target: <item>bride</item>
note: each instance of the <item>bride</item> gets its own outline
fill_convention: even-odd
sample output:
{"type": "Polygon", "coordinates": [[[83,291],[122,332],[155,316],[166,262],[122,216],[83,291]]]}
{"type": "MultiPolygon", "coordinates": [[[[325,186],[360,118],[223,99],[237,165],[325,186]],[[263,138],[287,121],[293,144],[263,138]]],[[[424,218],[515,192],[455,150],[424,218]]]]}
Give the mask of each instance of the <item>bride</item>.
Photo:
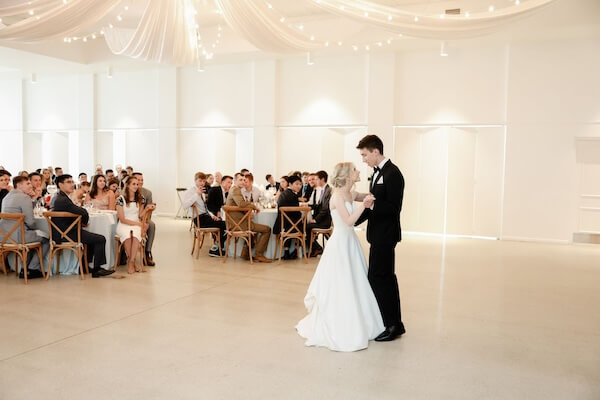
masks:
{"type": "Polygon", "coordinates": [[[373,339],[385,330],[378,305],[367,278],[368,268],[359,240],[354,231],[354,224],[365,209],[362,201],[366,195],[353,192],[352,188],[359,179],[359,172],[351,162],[336,164],[332,183],[334,190],[330,202],[330,207],[334,228],[333,232],[322,255],[304,300],[308,315],[297,324],[296,328],[300,336],[306,339],[306,346],[322,346],[337,351],[354,351],[368,348],[368,341],[373,339]]]}

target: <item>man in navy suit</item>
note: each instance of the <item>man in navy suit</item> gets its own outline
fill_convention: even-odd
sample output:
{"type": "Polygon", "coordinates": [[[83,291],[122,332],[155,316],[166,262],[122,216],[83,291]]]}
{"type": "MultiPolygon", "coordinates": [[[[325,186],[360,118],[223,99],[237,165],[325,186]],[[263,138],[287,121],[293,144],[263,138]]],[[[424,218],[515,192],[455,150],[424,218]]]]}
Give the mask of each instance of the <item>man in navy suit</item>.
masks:
{"type": "Polygon", "coordinates": [[[358,146],[362,159],[370,167],[374,168],[374,172],[370,182],[370,191],[373,196],[367,196],[364,201],[365,210],[355,225],[357,225],[368,219],[367,232],[367,240],[370,245],[368,278],[378,303],[386,329],[374,340],[379,341],[390,341],[405,333],[405,329],[401,316],[399,293],[394,263],[396,244],[401,241],[400,213],[402,206],[404,183],[404,179],[399,169],[383,153],[383,143],[380,138],[375,135],[367,135],[359,142],[358,146]]]}

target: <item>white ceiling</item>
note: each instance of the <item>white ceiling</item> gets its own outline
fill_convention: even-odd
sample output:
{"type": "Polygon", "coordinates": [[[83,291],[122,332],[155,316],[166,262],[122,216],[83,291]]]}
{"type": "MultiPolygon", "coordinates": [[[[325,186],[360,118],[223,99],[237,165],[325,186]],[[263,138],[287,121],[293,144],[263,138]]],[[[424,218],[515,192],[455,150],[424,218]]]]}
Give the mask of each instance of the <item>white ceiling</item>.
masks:
{"type": "MultiPolygon", "coordinates": [[[[118,65],[128,68],[138,68],[148,63],[112,55],[101,37],[84,43],[79,41],[68,44],[58,40],[35,44],[0,42],[0,73],[9,70],[21,70],[28,73],[43,69],[49,71],[102,70],[108,65],[118,65]]],[[[600,0],[558,0],[529,19],[516,22],[502,33],[475,39],[451,42],[450,46],[461,46],[494,44],[517,40],[536,40],[553,37],[579,36],[586,37],[600,34],[600,0]]],[[[329,40],[362,45],[393,38],[393,44],[373,51],[399,51],[411,49],[434,49],[440,45],[437,41],[399,37],[383,30],[367,26],[357,22],[328,14],[307,2],[299,0],[269,0],[275,9],[290,20],[303,24],[306,31],[329,40]]],[[[212,62],[218,63],[269,57],[273,56],[259,51],[245,40],[228,29],[212,0],[196,0],[201,35],[209,40],[216,35],[218,25],[223,26],[223,34],[220,45],[214,50],[215,56],[212,62]]],[[[486,10],[491,3],[498,9],[514,5],[514,0],[376,0],[382,4],[421,14],[438,14],[449,8],[459,8],[473,12],[486,10]]],[[[118,10],[106,18],[125,28],[134,28],[142,14],[148,0],[124,0],[118,10]],[[124,20],[117,23],[116,17],[121,12],[124,20]],[[129,5],[129,10],[123,14],[122,8],[129,5]]],[[[342,48],[332,46],[317,53],[334,54],[353,52],[346,45],[342,48]]],[[[99,31],[101,26],[92,28],[99,31]]]]}

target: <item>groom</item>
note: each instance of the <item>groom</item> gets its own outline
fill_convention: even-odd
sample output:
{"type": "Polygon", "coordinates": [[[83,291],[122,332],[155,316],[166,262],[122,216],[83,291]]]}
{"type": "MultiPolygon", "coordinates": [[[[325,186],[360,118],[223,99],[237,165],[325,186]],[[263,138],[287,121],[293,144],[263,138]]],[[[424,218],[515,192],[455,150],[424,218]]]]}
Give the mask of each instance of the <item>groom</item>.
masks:
{"type": "Polygon", "coordinates": [[[370,244],[368,279],[378,303],[386,330],[374,339],[380,341],[391,341],[406,332],[401,317],[399,293],[394,264],[396,243],[401,241],[400,214],[402,205],[404,186],[404,179],[398,167],[384,156],[383,143],[377,135],[368,135],[361,139],[357,146],[363,161],[370,167],[374,167],[374,172],[370,182],[370,192],[373,196],[366,196],[364,200],[365,210],[357,222],[356,226],[368,219],[367,232],[367,240],[370,244]]]}

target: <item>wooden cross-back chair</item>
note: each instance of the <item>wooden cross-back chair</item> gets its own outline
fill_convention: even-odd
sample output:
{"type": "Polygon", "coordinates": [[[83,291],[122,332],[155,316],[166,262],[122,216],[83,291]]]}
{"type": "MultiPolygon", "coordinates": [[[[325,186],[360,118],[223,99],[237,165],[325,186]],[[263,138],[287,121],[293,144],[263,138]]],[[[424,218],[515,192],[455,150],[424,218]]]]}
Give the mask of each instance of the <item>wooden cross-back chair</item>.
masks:
{"type": "Polygon", "coordinates": [[[322,239],[323,243],[322,247],[325,248],[325,239],[329,240],[330,237],[333,232],[333,222],[332,225],[328,228],[314,228],[311,232],[310,242],[308,254],[312,254],[312,251],[313,243],[318,237],[318,235],[322,235],[322,239]]]}
{"type": "Polygon", "coordinates": [[[251,229],[253,214],[253,209],[243,208],[232,206],[224,206],[223,210],[225,214],[226,229],[227,239],[225,249],[225,255],[223,258],[223,263],[226,262],[228,256],[229,246],[232,238],[234,241],[234,259],[237,255],[237,243],[239,239],[244,240],[248,246],[249,251],[250,263],[253,264],[252,245],[252,238],[255,233],[251,229]],[[232,213],[243,213],[242,217],[238,222],[233,218],[232,213]]]}
{"type": "MultiPolygon", "coordinates": [[[[142,239],[140,243],[138,251],[142,267],[147,265],[146,255],[145,248],[147,240],[147,231],[142,231],[142,239]]],[[[116,272],[116,270],[119,265],[121,252],[123,248],[123,244],[122,244],[118,235],[115,235],[114,239],[115,241],[115,259],[113,268],[116,272]]],[[[153,210],[149,210],[145,209],[141,221],[144,224],[148,224],[151,218],[153,210]]],[[[145,272],[144,268],[142,272],[145,272]]]]}
{"type": "Polygon", "coordinates": [[[217,227],[201,227],[200,217],[197,206],[192,204],[193,218],[193,242],[191,255],[193,256],[197,248],[196,259],[200,258],[199,257],[201,247],[202,248],[204,240],[206,234],[210,234],[214,241],[219,247],[219,253],[222,257],[222,246],[220,233],[220,229],[217,227]]]}
{"type": "Polygon", "coordinates": [[[85,279],[84,270],[84,265],[86,273],[90,273],[87,260],[87,246],[81,242],[81,215],[65,212],[44,212],[43,215],[48,223],[49,233],[49,240],[50,244],[48,268],[45,278],[47,281],[51,273],[54,255],[57,255],[57,265],[56,274],[60,275],[60,258],[63,250],[70,250],[74,252],[78,260],[79,264],[80,279],[85,279]],[[55,218],[70,218],[74,220],[65,231],[61,230],[55,223],[55,218]],[[68,234],[75,230],[77,239],[76,241],[70,238],[68,234]],[[59,235],[59,238],[56,237],[54,231],[59,235]]]}
{"type": "Polygon", "coordinates": [[[278,255],[278,262],[281,263],[282,252],[286,241],[295,240],[297,244],[297,247],[302,247],[304,262],[307,263],[307,254],[305,234],[306,228],[306,222],[308,213],[311,209],[307,206],[295,206],[291,207],[279,207],[279,211],[281,214],[281,229],[279,235],[277,233],[275,254],[278,255]],[[293,220],[289,213],[296,213],[301,212],[300,216],[295,220],[293,220]],[[291,224],[286,230],[285,227],[286,223],[291,224]]]}
{"type": "Polygon", "coordinates": [[[6,266],[4,264],[4,256],[8,253],[14,253],[15,257],[15,269],[17,277],[19,273],[19,258],[23,266],[24,278],[25,284],[28,284],[27,260],[29,251],[36,250],[40,263],[42,275],[44,275],[44,270],[42,248],[42,244],[39,242],[25,243],[25,215],[18,213],[0,213],[0,220],[10,220],[14,221],[12,227],[6,232],[0,227],[0,256],[0,262],[4,274],[7,274],[6,266]],[[16,231],[18,236],[20,231],[20,235],[21,243],[15,240],[11,237],[16,231]]]}

